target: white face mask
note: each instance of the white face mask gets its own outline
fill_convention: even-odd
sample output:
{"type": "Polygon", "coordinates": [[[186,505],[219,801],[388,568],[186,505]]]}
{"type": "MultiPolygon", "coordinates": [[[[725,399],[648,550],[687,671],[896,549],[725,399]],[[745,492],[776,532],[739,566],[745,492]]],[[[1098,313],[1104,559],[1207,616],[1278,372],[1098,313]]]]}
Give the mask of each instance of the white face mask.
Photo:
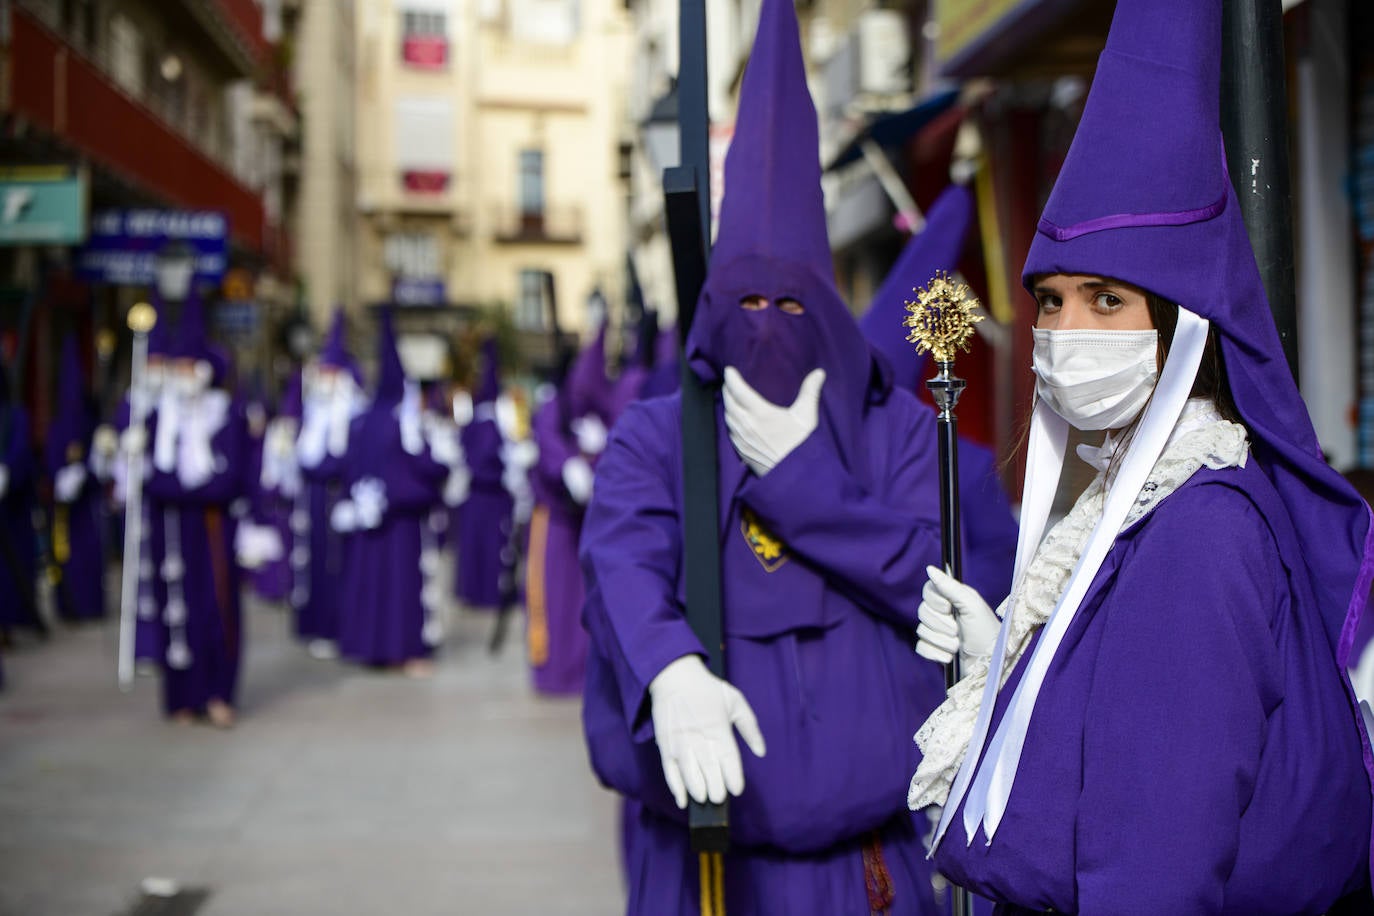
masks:
{"type": "Polygon", "coordinates": [[[1033,369],[1037,376],[1036,394],[1072,426],[1085,431],[1116,429],[1129,424],[1141,411],[1152,393],[1158,377],[1156,331],[1078,330],[1059,331],[1034,328],[1033,369]]]}

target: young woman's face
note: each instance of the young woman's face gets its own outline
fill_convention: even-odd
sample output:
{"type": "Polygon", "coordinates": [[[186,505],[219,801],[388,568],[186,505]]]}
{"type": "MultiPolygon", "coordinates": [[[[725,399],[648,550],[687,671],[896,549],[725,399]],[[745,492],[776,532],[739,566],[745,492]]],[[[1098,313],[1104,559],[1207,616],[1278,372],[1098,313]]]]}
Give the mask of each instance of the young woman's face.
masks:
{"type": "Polygon", "coordinates": [[[1138,288],[1120,281],[1098,276],[1055,274],[1037,278],[1032,289],[1039,307],[1036,327],[1047,330],[1112,330],[1137,331],[1154,329],[1145,293],[1138,288]]]}

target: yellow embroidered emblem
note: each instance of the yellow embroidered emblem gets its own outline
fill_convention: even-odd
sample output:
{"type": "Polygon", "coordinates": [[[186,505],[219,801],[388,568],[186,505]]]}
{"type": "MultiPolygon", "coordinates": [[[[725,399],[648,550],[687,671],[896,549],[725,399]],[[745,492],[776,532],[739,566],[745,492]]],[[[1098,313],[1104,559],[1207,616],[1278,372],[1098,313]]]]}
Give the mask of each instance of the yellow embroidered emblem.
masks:
{"type": "Polygon", "coordinates": [[[785,544],[769,532],[755,514],[749,508],[744,508],[742,512],[741,530],[747,543],[764,569],[770,573],[775,571],[787,563],[790,557],[785,544]]]}

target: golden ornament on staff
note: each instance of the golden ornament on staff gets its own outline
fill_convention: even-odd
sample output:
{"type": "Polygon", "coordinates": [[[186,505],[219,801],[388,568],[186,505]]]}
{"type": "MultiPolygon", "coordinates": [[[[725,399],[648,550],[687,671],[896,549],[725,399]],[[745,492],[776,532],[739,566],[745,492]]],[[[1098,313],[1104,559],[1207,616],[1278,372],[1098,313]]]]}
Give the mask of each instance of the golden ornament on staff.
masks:
{"type": "Polygon", "coordinates": [[[917,300],[905,302],[908,315],[903,322],[910,329],[906,339],[915,345],[918,353],[930,352],[937,363],[951,363],[958,349],[968,352],[968,343],[974,333],[974,325],[986,317],[977,313],[980,303],[965,283],[952,279],[947,273],[941,272],[934,277],[927,287],[915,290],[917,300]]]}

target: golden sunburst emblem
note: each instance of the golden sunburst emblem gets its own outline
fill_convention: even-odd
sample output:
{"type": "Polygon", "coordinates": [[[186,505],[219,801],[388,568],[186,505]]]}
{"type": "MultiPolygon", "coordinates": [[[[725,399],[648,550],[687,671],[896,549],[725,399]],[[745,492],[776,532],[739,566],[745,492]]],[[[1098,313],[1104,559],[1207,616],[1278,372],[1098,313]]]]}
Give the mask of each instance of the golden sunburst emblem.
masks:
{"type": "Polygon", "coordinates": [[[980,303],[966,284],[951,278],[948,273],[939,272],[925,288],[915,290],[916,300],[904,302],[908,313],[902,324],[909,329],[907,340],[914,344],[918,353],[930,352],[937,362],[952,362],[958,349],[968,351],[975,324],[983,320],[985,316],[976,313],[980,303]]]}

